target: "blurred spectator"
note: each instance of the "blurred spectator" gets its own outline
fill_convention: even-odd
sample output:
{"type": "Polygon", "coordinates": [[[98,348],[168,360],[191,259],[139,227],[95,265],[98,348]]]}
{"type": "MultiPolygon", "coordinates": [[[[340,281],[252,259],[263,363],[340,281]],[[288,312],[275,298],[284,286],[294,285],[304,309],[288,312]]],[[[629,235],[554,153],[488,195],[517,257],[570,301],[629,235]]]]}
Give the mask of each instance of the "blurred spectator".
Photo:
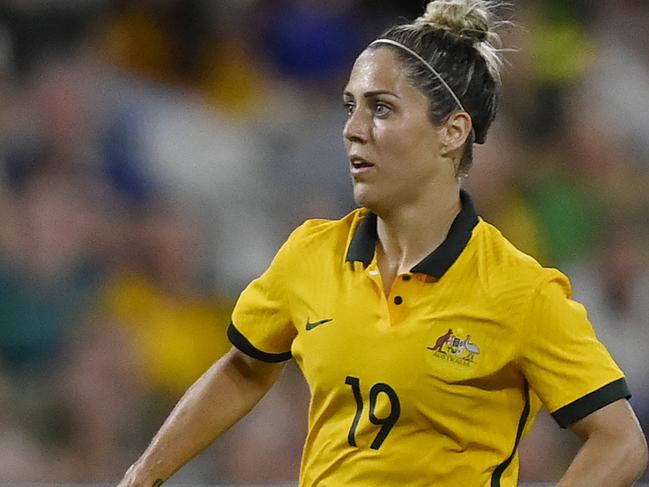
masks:
{"type": "Polygon", "coordinates": [[[111,323],[91,322],[88,327],[73,336],[56,391],[52,391],[50,415],[51,428],[57,432],[49,452],[49,479],[61,482],[107,482],[115,479],[115,472],[127,468],[134,453],[141,446],[132,441],[133,431],[141,428],[141,416],[145,403],[146,383],[139,371],[142,358],[131,336],[111,323]]]}
{"type": "MultiPolygon", "coordinates": [[[[421,1],[209,0],[101,0],[34,2],[10,0],[0,4],[0,387],[3,407],[0,417],[0,481],[111,482],[134,457],[183,390],[229,347],[225,333],[234,296],[265,267],[287,234],[306,217],[339,217],[354,206],[341,134],[345,114],[339,98],[355,55],[397,15],[418,15],[421,1]]],[[[649,338],[649,264],[646,214],[649,209],[648,48],[649,3],[637,0],[616,0],[610,4],[529,0],[502,10],[522,27],[505,29],[505,44],[519,50],[507,53],[503,108],[486,145],[479,148],[467,184],[482,215],[499,226],[516,245],[548,265],[558,265],[572,278],[575,298],[586,304],[597,332],[628,375],[634,405],[645,428],[649,427],[649,371],[641,348],[649,338]]],[[[296,478],[306,422],[308,392],[296,368],[290,365],[283,379],[257,410],[178,477],[185,482],[271,482],[296,478]]],[[[544,412],[521,447],[521,479],[528,481],[556,481],[579,444],[544,412]]]]}
{"type": "Polygon", "coordinates": [[[71,56],[94,30],[104,18],[103,13],[108,0],[90,0],[74,2],[57,1],[41,2],[33,2],[17,0],[6,0],[0,4],[0,43],[4,43],[4,54],[11,59],[12,77],[21,82],[28,81],[35,71],[44,63],[71,56]]]}
{"type": "Polygon", "coordinates": [[[220,439],[215,449],[214,455],[218,460],[216,469],[212,468],[214,481],[247,485],[293,481],[298,478],[302,449],[306,438],[309,401],[309,391],[300,371],[294,363],[289,363],[279,381],[248,416],[244,418],[220,439]]]}
{"type": "Polygon", "coordinates": [[[83,191],[83,183],[73,175],[44,161],[38,171],[7,197],[10,212],[9,221],[13,221],[14,228],[2,259],[0,305],[0,322],[4,323],[0,330],[0,352],[11,372],[28,367],[42,366],[59,352],[67,331],[74,322],[75,317],[93,295],[101,276],[101,264],[95,260],[100,249],[93,245],[104,222],[93,203],[83,191]]]}
{"type": "Polygon", "coordinates": [[[232,303],[228,300],[212,293],[201,282],[199,241],[196,226],[178,208],[163,203],[152,205],[134,219],[130,228],[135,246],[132,264],[116,273],[103,291],[104,313],[110,320],[114,320],[132,334],[147,383],[152,390],[169,398],[169,402],[175,402],[186,389],[218,358],[230,348],[225,331],[228,324],[232,303]]]}
{"type": "Polygon", "coordinates": [[[211,2],[203,0],[177,0],[165,1],[147,0],[138,2],[120,1],[112,2],[112,12],[105,32],[108,54],[112,60],[129,69],[154,79],[165,80],[180,83],[196,83],[203,74],[205,54],[208,46],[214,41],[212,25],[215,9],[210,7],[211,2]]]}
{"type": "Polygon", "coordinates": [[[627,375],[627,379],[633,394],[632,403],[646,431],[649,426],[649,364],[644,360],[646,345],[649,341],[649,303],[646,298],[649,294],[649,229],[646,225],[638,225],[639,218],[635,215],[618,214],[610,224],[595,254],[595,267],[586,261],[576,262],[566,269],[572,278],[575,296],[585,304],[598,335],[627,375]]]}
{"type": "Polygon", "coordinates": [[[496,225],[516,247],[543,262],[548,262],[548,244],[541,221],[526,197],[524,184],[530,178],[526,172],[529,168],[528,156],[525,152],[522,142],[513,131],[510,123],[506,120],[500,119],[492,127],[486,144],[476,149],[475,156],[476,161],[469,173],[466,184],[473,197],[481,215],[490,222],[496,225]]]}
{"type": "Polygon", "coordinates": [[[48,479],[47,473],[47,461],[40,446],[25,430],[18,422],[15,413],[18,401],[14,386],[4,372],[0,372],[0,482],[13,482],[36,481],[48,479]]]}
{"type": "Polygon", "coordinates": [[[3,246],[0,250],[0,323],[0,351],[10,372],[20,372],[43,366],[61,352],[66,335],[75,322],[78,315],[92,299],[103,277],[106,256],[116,240],[107,230],[111,219],[106,210],[105,187],[92,146],[95,125],[90,121],[92,108],[91,98],[83,71],[66,70],[74,65],[47,64],[29,84],[24,97],[19,97],[16,111],[21,108],[23,118],[5,129],[6,141],[3,162],[4,208],[9,224],[4,232],[3,246]]]}
{"type": "Polygon", "coordinates": [[[635,0],[617,0],[614,8],[605,9],[599,5],[600,15],[594,22],[592,32],[598,44],[598,63],[588,81],[589,95],[592,102],[598,104],[601,111],[607,114],[611,122],[610,127],[618,133],[621,142],[636,154],[635,159],[643,164],[645,172],[649,163],[649,130],[645,119],[649,109],[649,101],[646,95],[649,91],[649,49],[646,41],[649,37],[649,6],[646,2],[635,0]]]}
{"type": "Polygon", "coordinates": [[[356,3],[344,0],[334,0],[324,3],[313,0],[283,0],[271,11],[266,23],[266,33],[263,43],[266,54],[279,74],[295,81],[310,83],[331,78],[335,74],[347,71],[365,40],[363,30],[359,28],[358,13],[355,8],[356,3]]]}

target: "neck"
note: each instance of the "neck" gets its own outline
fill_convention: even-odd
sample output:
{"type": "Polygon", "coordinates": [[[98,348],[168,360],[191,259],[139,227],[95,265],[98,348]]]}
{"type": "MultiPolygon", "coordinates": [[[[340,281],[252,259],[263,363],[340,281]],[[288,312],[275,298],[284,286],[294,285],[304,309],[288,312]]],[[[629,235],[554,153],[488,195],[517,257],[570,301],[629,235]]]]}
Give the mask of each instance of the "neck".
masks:
{"type": "Polygon", "coordinates": [[[377,249],[381,265],[385,269],[391,269],[395,275],[407,272],[440,245],[445,240],[451,225],[461,208],[458,185],[446,185],[435,188],[434,197],[405,206],[400,207],[386,213],[378,215],[377,228],[379,242],[377,249]]]}

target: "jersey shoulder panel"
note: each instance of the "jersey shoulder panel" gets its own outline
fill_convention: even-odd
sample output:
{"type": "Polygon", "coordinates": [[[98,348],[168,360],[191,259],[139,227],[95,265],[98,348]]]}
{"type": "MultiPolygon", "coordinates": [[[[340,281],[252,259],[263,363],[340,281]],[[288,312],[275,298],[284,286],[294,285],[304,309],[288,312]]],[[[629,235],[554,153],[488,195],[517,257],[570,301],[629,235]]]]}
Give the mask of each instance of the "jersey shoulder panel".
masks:
{"type": "Polygon", "coordinates": [[[367,211],[363,209],[356,209],[339,220],[319,219],[308,219],[292,233],[287,243],[293,255],[302,260],[308,262],[339,254],[342,258],[352,232],[367,211]]]}
{"type": "Polygon", "coordinates": [[[524,288],[527,292],[535,290],[541,283],[556,280],[564,287],[570,288],[569,282],[565,275],[555,268],[544,267],[533,257],[521,251],[512,244],[497,228],[481,219],[478,227],[479,231],[476,236],[479,240],[478,268],[481,279],[486,279],[493,284],[497,281],[503,281],[513,288],[518,287],[524,288]]]}
{"type": "Polygon", "coordinates": [[[539,288],[550,282],[555,281],[563,288],[569,297],[571,293],[570,285],[566,276],[556,269],[543,267],[537,260],[521,251],[505,238],[499,230],[487,222],[481,220],[474,234],[474,238],[478,240],[475,247],[476,271],[483,292],[501,319],[512,324],[517,328],[524,321],[529,309],[530,302],[537,293],[539,288]]]}

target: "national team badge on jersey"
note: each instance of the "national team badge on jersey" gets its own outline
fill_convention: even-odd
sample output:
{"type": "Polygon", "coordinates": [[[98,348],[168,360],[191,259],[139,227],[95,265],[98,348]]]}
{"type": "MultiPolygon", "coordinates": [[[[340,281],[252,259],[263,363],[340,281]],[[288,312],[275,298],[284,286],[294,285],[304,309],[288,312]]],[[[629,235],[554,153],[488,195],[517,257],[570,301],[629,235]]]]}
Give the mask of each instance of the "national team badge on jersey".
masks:
{"type": "Polygon", "coordinates": [[[470,334],[462,333],[461,328],[455,332],[450,327],[447,332],[437,338],[433,346],[427,346],[428,350],[432,351],[435,357],[465,366],[471,366],[475,364],[476,360],[480,353],[480,348],[476,343],[472,341],[470,334]]]}

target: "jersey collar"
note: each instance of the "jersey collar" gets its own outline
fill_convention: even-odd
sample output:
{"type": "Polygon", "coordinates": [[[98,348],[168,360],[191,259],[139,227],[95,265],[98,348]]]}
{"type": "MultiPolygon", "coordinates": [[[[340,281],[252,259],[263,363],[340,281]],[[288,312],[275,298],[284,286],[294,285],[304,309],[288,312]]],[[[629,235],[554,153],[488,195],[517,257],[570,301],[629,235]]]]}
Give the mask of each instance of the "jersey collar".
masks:
{"type": "MultiPolygon", "coordinates": [[[[412,273],[424,273],[438,279],[446,272],[457,259],[468,243],[471,237],[473,228],[477,225],[479,219],[472,201],[468,193],[460,189],[460,196],[462,208],[452,223],[445,241],[437,248],[411,269],[412,273]]],[[[348,249],[346,261],[359,261],[369,266],[373,258],[378,238],[377,231],[377,216],[369,211],[360,223],[348,249]]]]}

